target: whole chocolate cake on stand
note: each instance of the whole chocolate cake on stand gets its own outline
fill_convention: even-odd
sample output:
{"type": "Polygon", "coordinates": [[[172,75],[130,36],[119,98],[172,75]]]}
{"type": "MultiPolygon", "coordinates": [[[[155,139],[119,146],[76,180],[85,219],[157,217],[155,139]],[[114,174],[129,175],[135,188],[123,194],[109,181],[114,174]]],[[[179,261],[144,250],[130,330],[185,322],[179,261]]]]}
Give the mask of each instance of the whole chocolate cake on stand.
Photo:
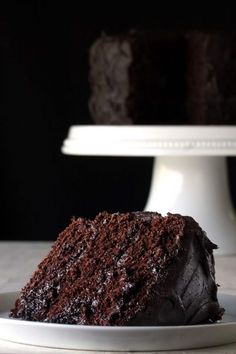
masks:
{"type": "Polygon", "coordinates": [[[115,125],[139,124],[164,125],[210,125],[236,125],[236,31],[227,32],[217,31],[213,32],[199,31],[129,31],[131,32],[110,36],[104,34],[93,43],[90,50],[90,72],[89,77],[91,89],[89,104],[91,115],[96,124],[115,125]]]}
{"type": "Polygon", "coordinates": [[[69,135],[62,148],[63,153],[78,155],[131,156],[151,156],[155,157],[151,188],[145,210],[178,213],[192,216],[197,220],[220,247],[219,254],[236,253],[236,220],[230,197],[227,177],[226,156],[236,156],[236,32],[180,31],[176,32],[132,31],[127,33],[111,36],[103,34],[92,45],[90,51],[90,74],[91,96],[89,102],[90,111],[95,123],[95,126],[74,126],[70,128],[69,135]]]}

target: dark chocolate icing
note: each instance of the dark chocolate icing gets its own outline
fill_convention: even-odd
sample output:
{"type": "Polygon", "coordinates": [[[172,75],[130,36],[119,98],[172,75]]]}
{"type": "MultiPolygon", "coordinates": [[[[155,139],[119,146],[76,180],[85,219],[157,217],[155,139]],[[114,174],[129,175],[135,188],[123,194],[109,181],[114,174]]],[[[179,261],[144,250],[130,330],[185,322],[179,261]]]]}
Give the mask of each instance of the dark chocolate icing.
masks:
{"type": "Polygon", "coordinates": [[[180,266],[179,273],[176,278],[171,280],[172,284],[168,294],[157,288],[157,296],[159,299],[159,306],[156,306],[156,301],[155,296],[143,312],[138,313],[129,323],[129,325],[137,325],[141,323],[144,325],[184,325],[208,322],[216,322],[219,318],[219,314],[223,315],[223,309],[219,309],[219,305],[217,299],[217,287],[215,282],[214,269],[214,260],[211,253],[212,246],[209,242],[208,249],[203,245],[198,244],[206,241],[205,237],[198,239],[194,239],[189,249],[186,263],[182,263],[182,259],[179,259],[179,264],[183,264],[180,266]],[[202,249],[205,253],[204,258],[202,255],[202,249]]]}

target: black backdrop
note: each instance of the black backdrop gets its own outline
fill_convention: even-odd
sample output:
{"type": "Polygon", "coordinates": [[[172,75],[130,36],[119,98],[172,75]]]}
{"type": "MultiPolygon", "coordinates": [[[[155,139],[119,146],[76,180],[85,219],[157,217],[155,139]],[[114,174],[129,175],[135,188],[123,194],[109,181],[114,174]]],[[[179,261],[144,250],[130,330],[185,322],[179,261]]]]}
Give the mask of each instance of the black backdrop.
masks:
{"type": "MultiPolygon", "coordinates": [[[[39,5],[36,9],[26,4],[15,6],[10,15],[4,17],[1,21],[1,67],[3,78],[4,93],[0,111],[1,115],[0,125],[1,131],[1,179],[0,183],[1,227],[0,239],[43,240],[55,239],[59,231],[65,227],[72,216],[94,216],[99,210],[117,211],[140,210],[144,207],[149,189],[152,166],[152,158],[75,157],[62,155],[60,149],[63,141],[71,124],[92,124],[87,105],[89,95],[88,78],[88,49],[92,41],[100,34],[101,30],[112,31],[132,27],[133,23],[110,20],[106,20],[98,25],[82,23],[81,17],[69,12],[67,16],[55,17],[52,22],[52,15],[39,5]]],[[[185,17],[185,25],[190,26],[227,26],[232,19],[227,11],[221,22],[199,16],[185,17]]],[[[236,205],[236,187],[234,183],[236,176],[236,159],[228,159],[230,185],[234,205],[236,205]]],[[[179,18],[174,21],[162,16],[154,22],[163,28],[183,25],[179,18]]]]}

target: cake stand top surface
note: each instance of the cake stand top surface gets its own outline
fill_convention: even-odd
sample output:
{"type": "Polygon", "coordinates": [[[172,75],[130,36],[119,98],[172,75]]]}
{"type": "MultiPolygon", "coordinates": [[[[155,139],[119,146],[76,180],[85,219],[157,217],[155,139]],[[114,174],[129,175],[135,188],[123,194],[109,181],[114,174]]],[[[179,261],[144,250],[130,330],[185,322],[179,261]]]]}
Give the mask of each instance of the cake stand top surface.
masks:
{"type": "Polygon", "coordinates": [[[236,126],[184,126],[130,125],[126,126],[104,125],[76,125],[70,127],[67,138],[63,141],[62,153],[72,155],[115,156],[178,156],[192,156],[196,155],[203,156],[236,156],[236,126]]]}

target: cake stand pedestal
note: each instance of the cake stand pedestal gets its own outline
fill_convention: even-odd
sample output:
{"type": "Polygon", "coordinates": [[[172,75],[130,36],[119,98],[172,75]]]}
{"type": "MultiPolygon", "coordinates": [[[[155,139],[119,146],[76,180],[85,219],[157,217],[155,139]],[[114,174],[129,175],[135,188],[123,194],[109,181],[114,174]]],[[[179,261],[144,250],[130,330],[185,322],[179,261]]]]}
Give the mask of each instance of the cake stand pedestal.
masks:
{"type": "Polygon", "coordinates": [[[150,191],[145,209],[149,211],[157,211],[163,214],[169,212],[192,216],[207,233],[210,239],[219,246],[218,255],[236,254],[236,218],[230,197],[227,173],[226,156],[236,156],[236,127],[232,126],[151,126],[72,126],[69,131],[68,138],[63,142],[62,153],[73,155],[120,156],[151,156],[155,157],[150,191]]]}

